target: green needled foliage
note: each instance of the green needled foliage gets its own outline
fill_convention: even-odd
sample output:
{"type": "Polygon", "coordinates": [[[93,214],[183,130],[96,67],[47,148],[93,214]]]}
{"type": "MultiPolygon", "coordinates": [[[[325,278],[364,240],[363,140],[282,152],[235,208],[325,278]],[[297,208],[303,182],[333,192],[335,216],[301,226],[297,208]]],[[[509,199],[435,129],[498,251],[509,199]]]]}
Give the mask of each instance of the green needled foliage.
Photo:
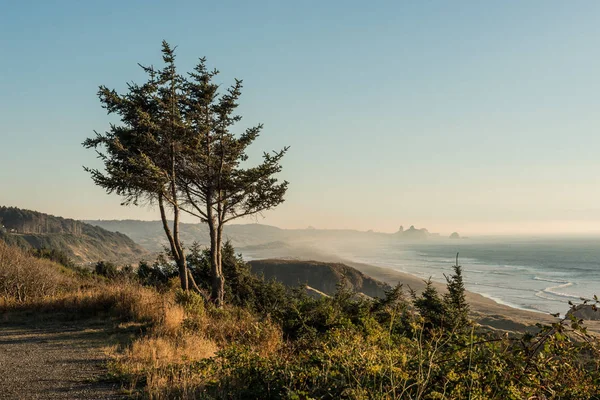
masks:
{"type": "Polygon", "coordinates": [[[104,171],[87,168],[96,184],[104,188],[109,193],[116,193],[122,197],[124,205],[144,203],[158,204],[165,233],[169,241],[172,256],[178,266],[182,289],[188,290],[188,272],[186,268],[184,249],[179,239],[180,193],[177,183],[177,173],[182,163],[181,150],[185,142],[185,121],[181,113],[185,97],[182,77],[176,70],[174,49],[163,41],[162,50],[164,67],[160,70],[140,65],[148,77],[147,82],[141,85],[129,82],[127,94],[120,94],[104,86],[100,87],[98,95],[103,107],[110,114],[118,115],[121,121],[120,125],[111,124],[110,129],[103,134],[96,132],[96,137],[87,139],[83,144],[85,148],[94,148],[104,165],[104,171]],[[173,217],[172,228],[169,225],[167,210],[171,210],[173,217]]]}
{"type": "Polygon", "coordinates": [[[456,258],[456,264],[453,266],[454,274],[449,277],[445,276],[447,283],[447,292],[444,296],[445,305],[447,310],[449,320],[453,327],[463,327],[468,326],[468,320],[469,306],[466,300],[465,289],[462,274],[462,268],[458,263],[458,252],[456,258]]]}
{"type": "Polygon", "coordinates": [[[212,81],[218,73],[217,69],[210,71],[206,66],[206,61],[203,57],[184,83],[186,98],[184,104],[183,115],[188,127],[186,131],[186,141],[181,151],[184,161],[178,175],[178,182],[184,194],[184,207],[209,225],[211,249],[211,274],[212,278],[211,297],[218,306],[222,306],[224,299],[224,277],[222,264],[223,228],[225,224],[235,219],[259,213],[273,208],[282,203],[287,190],[288,182],[278,182],[274,175],[281,171],[280,162],[288,148],[272,154],[264,153],[262,163],[254,167],[244,168],[243,163],[249,159],[245,151],[255,140],[262,129],[262,124],[248,128],[239,135],[235,135],[232,130],[242,117],[235,113],[241,93],[242,81],[238,80],[221,95],[218,90],[219,86],[212,81]]]}
{"type": "Polygon", "coordinates": [[[426,283],[426,287],[419,297],[413,294],[413,301],[416,308],[424,320],[424,325],[428,330],[436,328],[444,328],[447,317],[446,312],[446,308],[438,292],[433,285],[433,284],[430,278],[426,283]]]}

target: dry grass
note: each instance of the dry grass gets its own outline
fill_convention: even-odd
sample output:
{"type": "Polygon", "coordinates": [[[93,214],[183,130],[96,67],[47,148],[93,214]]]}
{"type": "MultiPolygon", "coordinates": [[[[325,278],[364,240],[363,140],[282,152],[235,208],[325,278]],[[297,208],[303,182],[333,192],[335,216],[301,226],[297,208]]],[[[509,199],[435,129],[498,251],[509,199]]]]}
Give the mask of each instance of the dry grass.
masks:
{"type": "Polygon", "coordinates": [[[262,356],[265,356],[274,352],[282,346],[283,342],[283,336],[280,327],[268,320],[262,320],[247,310],[233,307],[227,307],[223,309],[212,309],[200,319],[200,329],[205,335],[213,340],[221,346],[225,346],[234,343],[247,346],[262,356]]]}
{"type": "Polygon", "coordinates": [[[180,398],[194,398],[181,394],[190,393],[196,388],[204,383],[203,377],[199,376],[191,371],[190,367],[191,363],[212,357],[220,350],[215,342],[197,333],[185,333],[180,331],[178,336],[166,335],[155,332],[135,340],[125,350],[114,347],[107,349],[107,353],[112,360],[111,365],[112,372],[124,377],[129,386],[129,392],[135,393],[138,382],[144,382],[144,398],[157,399],[180,398]]]}
{"type": "Polygon", "coordinates": [[[218,348],[216,344],[212,341],[197,335],[188,334],[178,337],[150,336],[140,338],[134,341],[126,350],[119,354],[113,348],[113,356],[125,367],[129,373],[141,373],[151,368],[156,369],[175,364],[181,364],[211,357],[217,352],[218,348]]]}
{"type": "MultiPolygon", "coordinates": [[[[152,399],[175,398],[194,398],[195,393],[211,379],[209,371],[194,370],[194,362],[213,357],[218,351],[234,344],[242,346],[257,354],[266,357],[277,353],[283,346],[283,340],[280,328],[266,319],[262,321],[247,311],[231,307],[223,309],[209,308],[206,313],[199,314],[166,301],[163,317],[146,336],[137,339],[130,345],[123,349],[111,348],[109,353],[113,359],[112,368],[114,372],[125,377],[134,387],[137,382],[144,381],[144,395],[152,399]]],[[[165,294],[167,298],[171,295],[165,294]]]]}
{"type": "Polygon", "coordinates": [[[83,318],[105,314],[127,321],[135,321],[161,327],[161,332],[168,334],[174,334],[180,327],[184,318],[184,313],[181,307],[175,304],[171,296],[161,294],[151,288],[142,287],[141,285],[129,282],[88,282],[80,281],[78,285],[74,285],[69,291],[64,291],[45,296],[30,297],[25,301],[18,301],[9,297],[0,297],[0,311],[25,311],[46,312],[55,314],[59,313],[67,315],[73,318],[83,318]]]}
{"type": "Polygon", "coordinates": [[[77,283],[74,274],[57,264],[50,261],[36,258],[17,248],[11,247],[0,241],[0,306],[15,303],[22,303],[50,296],[55,296],[72,288],[77,283]]]}

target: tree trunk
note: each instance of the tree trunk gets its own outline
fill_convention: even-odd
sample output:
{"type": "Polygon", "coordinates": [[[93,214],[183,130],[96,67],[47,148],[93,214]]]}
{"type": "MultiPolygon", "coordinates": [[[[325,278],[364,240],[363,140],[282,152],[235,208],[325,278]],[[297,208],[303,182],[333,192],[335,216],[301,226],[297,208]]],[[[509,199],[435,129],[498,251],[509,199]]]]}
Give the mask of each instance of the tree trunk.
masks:
{"type": "Polygon", "coordinates": [[[174,223],[174,229],[175,235],[173,235],[169,226],[162,195],[159,195],[159,206],[163,228],[170,244],[171,252],[178,268],[181,286],[182,290],[187,291],[189,287],[188,283],[187,268],[185,256],[183,249],[180,243],[178,231],[179,225],[179,220],[178,209],[175,214],[174,223]]]}
{"type": "Polygon", "coordinates": [[[178,268],[181,286],[182,290],[186,291],[189,289],[188,280],[187,268],[185,259],[179,259],[175,261],[178,268]]]}
{"type": "Polygon", "coordinates": [[[219,223],[217,230],[217,262],[219,274],[219,290],[218,303],[221,307],[224,303],[224,287],[225,279],[223,274],[222,261],[222,225],[219,223]]]}
{"type": "Polygon", "coordinates": [[[214,222],[210,223],[209,222],[211,245],[210,253],[211,257],[211,268],[212,284],[211,299],[219,309],[224,305],[224,278],[222,272],[222,266],[220,260],[220,255],[221,251],[218,238],[219,238],[218,227],[215,227],[214,222]]]}
{"type": "Polygon", "coordinates": [[[173,237],[174,245],[177,255],[176,262],[179,272],[180,281],[182,290],[187,291],[189,290],[188,275],[185,254],[182,246],[181,245],[179,234],[179,209],[175,206],[174,212],[173,233],[173,237]]]}

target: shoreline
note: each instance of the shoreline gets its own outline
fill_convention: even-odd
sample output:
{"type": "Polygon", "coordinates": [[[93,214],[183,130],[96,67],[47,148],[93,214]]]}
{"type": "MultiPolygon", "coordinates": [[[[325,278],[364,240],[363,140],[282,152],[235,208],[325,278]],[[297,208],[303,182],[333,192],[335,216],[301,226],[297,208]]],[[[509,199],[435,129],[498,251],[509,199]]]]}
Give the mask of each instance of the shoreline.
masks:
{"type": "MultiPolygon", "coordinates": [[[[284,246],[284,247],[250,251],[244,255],[244,248],[240,249],[245,260],[254,259],[273,258],[342,263],[352,267],[368,276],[393,286],[399,283],[403,284],[405,289],[412,289],[420,293],[425,286],[425,281],[421,278],[406,272],[369,264],[351,261],[338,256],[321,252],[311,248],[303,248],[295,246],[284,246]]],[[[525,331],[536,329],[536,323],[551,324],[560,320],[542,311],[519,308],[504,304],[484,295],[466,290],[466,298],[471,310],[472,317],[483,327],[508,332],[525,331]]],[[[446,289],[446,285],[439,282],[433,282],[434,287],[442,294],[446,289]]],[[[565,304],[565,314],[569,305],[565,304]]]]}
{"type": "MultiPolygon", "coordinates": [[[[520,306],[507,302],[503,301],[503,300],[487,294],[483,293],[479,293],[473,292],[474,293],[482,296],[483,297],[493,301],[499,305],[508,307],[513,309],[545,315],[549,315],[549,313],[544,311],[534,309],[520,306]]],[[[563,315],[563,313],[560,314],[563,315]]]]}
{"type": "MultiPolygon", "coordinates": [[[[534,328],[536,323],[550,324],[559,320],[549,314],[539,311],[529,310],[513,307],[509,305],[500,303],[491,298],[485,296],[481,294],[470,291],[466,291],[466,299],[471,309],[471,312],[475,320],[483,326],[488,326],[497,330],[510,331],[522,331],[534,328]]],[[[357,263],[341,259],[338,261],[353,267],[371,277],[392,285],[400,283],[418,292],[422,291],[425,285],[424,280],[418,277],[405,272],[398,271],[388,268],[361,263],[357,263]]],[[[433,282],[434,287],[441,293],[445,292],[446,288],[445,284],[437,282],[433,282]]]]}

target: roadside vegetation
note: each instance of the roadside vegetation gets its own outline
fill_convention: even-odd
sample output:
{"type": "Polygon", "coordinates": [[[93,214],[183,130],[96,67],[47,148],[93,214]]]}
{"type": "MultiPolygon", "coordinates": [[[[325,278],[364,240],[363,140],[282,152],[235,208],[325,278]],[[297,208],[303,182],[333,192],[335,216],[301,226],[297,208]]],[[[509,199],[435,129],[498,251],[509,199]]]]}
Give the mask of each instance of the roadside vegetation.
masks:
{"type": "MultiPolygon", "coordinates": [[[[251,274],[250,269],[228,244],[223,249],[223,268],[226,280],[225,305],[219,308],[200,294],[180,289],[177,265],[163,258],[152,264],[142,263],[138,269],[97,267],[96,272],[86,274],[0,243],[0,307],[5,317],[20,311],[61,314],[76,318],[104,315],[113,322],[139,325],[139,333],[132,342],[108,349],[112,360],[108,366],[111,379],[118,380],[132,397],[158,399],[169,398],[192,399],[395,399],[595,399],[600,397],[600,347],[596,338],[587,333],[581,321],[570,319],[548,326],[540,326],[537,334],[510,335],[482,331],[469,319],[460,266],[456,265],[445,293],[439,293],[430,285],[421,293],[411,293],[398,285],[381,298],[366,298],[348,290],[342,280],[334,297],[310,298],[302,288],[291,289],[251,274]]],[[[210,291],[210,251],[196,247],[189,252],[187,262],[201,291],[210,291]]]]}

